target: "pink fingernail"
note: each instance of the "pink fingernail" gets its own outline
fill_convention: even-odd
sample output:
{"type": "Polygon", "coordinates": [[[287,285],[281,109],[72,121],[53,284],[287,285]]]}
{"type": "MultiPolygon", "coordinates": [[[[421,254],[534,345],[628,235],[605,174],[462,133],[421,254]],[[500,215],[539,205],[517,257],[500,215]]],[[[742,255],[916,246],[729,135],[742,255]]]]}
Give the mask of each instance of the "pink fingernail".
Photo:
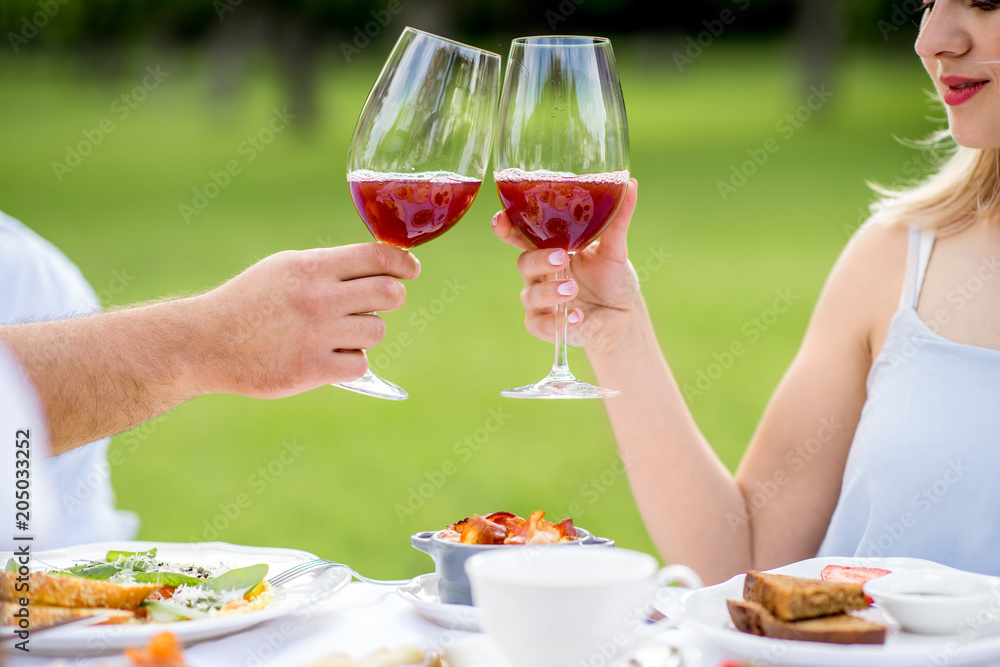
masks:
{"type": "Polygon", "coordinates": [[[563,283],[557,288],[558,293],[565,296],[569,296],[574,294],[576,290],[576,285],[571,281],[563,283]]]}
{"type": "Polygon", "coordinates": [[[582,319],[582,313],[577,310],[572,310],[568,315],[567,319],[569,323],[574,324],[579,323],[582,319]]]}
{"type": "Polygon", "coordinates": [[[492,226],[495,227],[498,225],[498,221],[500,213],[501,212],[498,212],[493,216],[492,221],[492,226]]]}
{"type": "Polygon", "coordinates": [[[550,254],[548,259],[551,265],[556,266],[563,264],[566,261],[567,255],[566,251],[560,249],[555,251],[550,254]]]}

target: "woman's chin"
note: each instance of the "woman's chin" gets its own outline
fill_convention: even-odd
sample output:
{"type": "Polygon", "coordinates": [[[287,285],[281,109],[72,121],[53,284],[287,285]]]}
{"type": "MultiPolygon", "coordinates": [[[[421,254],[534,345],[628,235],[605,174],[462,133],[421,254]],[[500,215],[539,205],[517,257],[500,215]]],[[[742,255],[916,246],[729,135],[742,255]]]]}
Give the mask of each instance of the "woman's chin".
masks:
{"type": "Polygon", "coordinates": [[[976,128],[966,127],[958,123],[951,123],[950,133],[955,143],[961,146],[972,149],[1000,149],[1000,128],[994,126],[987,128],[976,128]]]}

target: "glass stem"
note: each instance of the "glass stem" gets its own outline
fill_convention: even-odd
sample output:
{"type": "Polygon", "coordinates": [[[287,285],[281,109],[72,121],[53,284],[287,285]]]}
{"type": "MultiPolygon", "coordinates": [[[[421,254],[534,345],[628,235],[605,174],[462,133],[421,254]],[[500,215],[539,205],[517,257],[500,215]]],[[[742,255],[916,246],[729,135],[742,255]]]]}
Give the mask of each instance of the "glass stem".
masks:
{"type": "MultiPolygon", "coordinates": [[[[568,310],[566,301],[557,305],[556,320],[555,354],[553,366],[550,377],[554,379],[562,379],[569,380],[574,378],[570,371],[568,361],[567,331],[568,327],[568,310]]],[[[568,277],[568,269],[557,272],[557,281],[565,281],[568,277]]]]}

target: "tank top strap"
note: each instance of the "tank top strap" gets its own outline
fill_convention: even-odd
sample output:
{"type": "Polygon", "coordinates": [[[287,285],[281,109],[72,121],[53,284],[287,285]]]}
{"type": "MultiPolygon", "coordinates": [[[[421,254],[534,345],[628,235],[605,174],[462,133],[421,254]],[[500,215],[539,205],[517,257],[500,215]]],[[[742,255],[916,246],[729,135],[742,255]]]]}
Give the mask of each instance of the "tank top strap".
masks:
{"type": "Polygon", "coordinates": [[[906,270],[899,308],[916,308],[928,266],[935,239],[934,230],[927,230],[921,231],[912,226],[909,231],[906,270]]]}

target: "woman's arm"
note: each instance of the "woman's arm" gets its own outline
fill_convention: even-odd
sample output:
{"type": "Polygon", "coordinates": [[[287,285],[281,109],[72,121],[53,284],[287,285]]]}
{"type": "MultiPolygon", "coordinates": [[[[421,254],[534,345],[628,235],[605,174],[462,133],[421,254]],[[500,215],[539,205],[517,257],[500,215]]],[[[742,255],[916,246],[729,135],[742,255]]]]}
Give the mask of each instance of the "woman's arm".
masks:
{"type": "MultiPolygon", "coordinates": [[[[838,498],[847,453],[865,400],[865,378],[872,359],[873,338],[882,335],[898,298],[905,258],[905,233],[872,227],[850,244],[836,265],[819,300],[802,347],[774,395],[735,477],[728,472],[698,429],[661,352],[625,250],[625,237],[636,197],[632,189],[622,211],[597,245],[572,259],[575,293],[562,297],[548,276],[560,266],[548,266],[550,251],[527,251],[518,262],[526,284],[523,295],[529,331],[542,338],[552,338],[554,304],[566,299],[582,317],[570,339],[585,345],[601,385],[621,389],[623,395],[605,401],[641,515],[665,559],[691,565],[708,581],[719,581],[748,569],[772,567],[816,554],[838,498]]],[[[502,213],[495,227],[500,238],[524,248],[502,213]]]]}

